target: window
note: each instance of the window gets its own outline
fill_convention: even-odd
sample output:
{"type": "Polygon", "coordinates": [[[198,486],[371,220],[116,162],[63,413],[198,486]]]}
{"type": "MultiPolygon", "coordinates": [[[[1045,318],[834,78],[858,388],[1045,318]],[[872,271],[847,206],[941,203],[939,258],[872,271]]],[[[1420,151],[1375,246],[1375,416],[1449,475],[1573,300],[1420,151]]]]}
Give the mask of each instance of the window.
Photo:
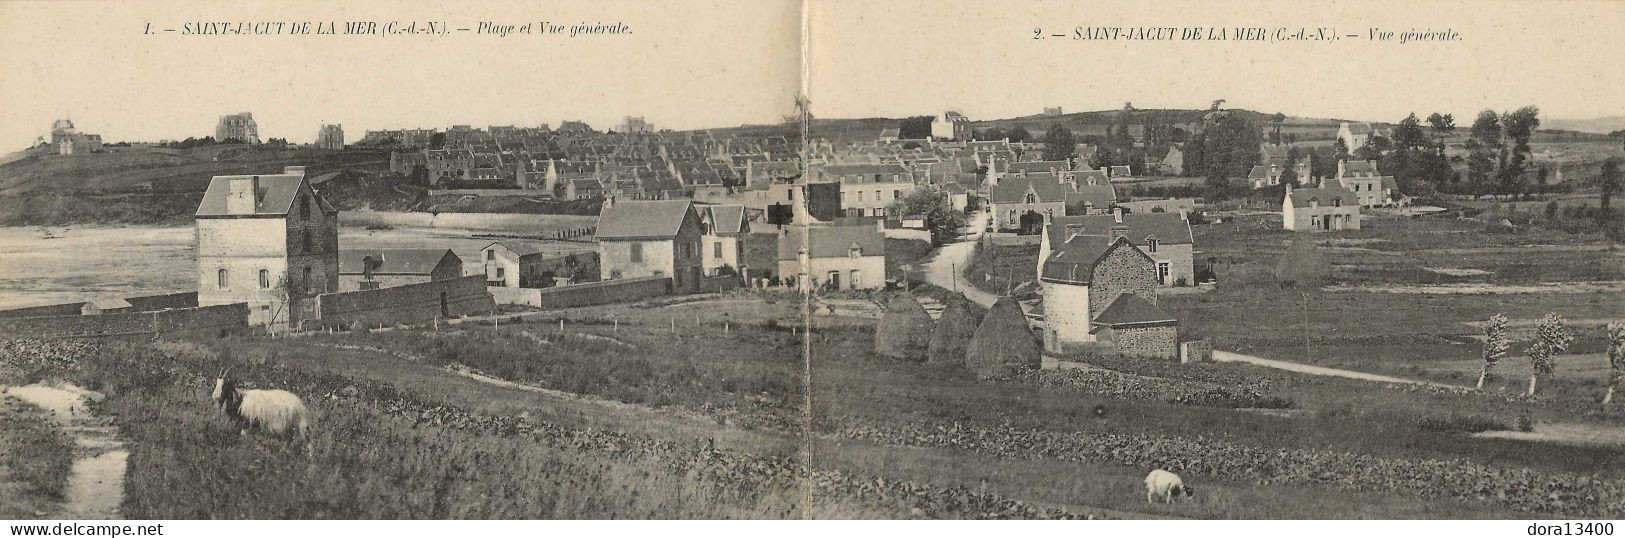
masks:
{"type": "Polygon", "coordinates": [[[1157,265],[1157,277],[1159,285],[1165,285],[1168,283],[1168,279],[1170,272],[1170,264],[1167,262],[1159,262],[1157,265]]]}
{"type": "Polygon", "coordinates": [[[228,271],[221,267],[217,272],[217,285],[218,289],[226,289],[228,285],[228,271]]]}
{"type": "Polygon", "coordinates": [[[259,285],[261,289],[266,289],[270,287],[269,274],[267,269],[261,269],[258,274],[259,276],[259,285]]]}
{"type": "Polygon", "coordinates": [[[1025,204],[1033,204],[1037,202],[1036,194],[1029,193],[1025,195],[1025,204]]]}
{"type": "Polygon", "coordinates": [[[312,243],[310,235],[310,231],[306,230],[302,235],[302,252],[307,254],[312,251],[312,243]]]}
{"type": "Polygon", "coordinates": [[[632,243],[630,246],[630,260],[634,263],[642,263],[643,259],[643,245],[640,243],[632,243]]]}
{"type": "Polygon", "coordinates": [[[496,267],[496,279],[501,280],[505,280],[505,268],[501,267],[496,267]]]}
{"type": "Polygon", "coordinates": [[[875,216],[883,217],[886,216],[886,207],[882,207],[875,210],[875,216]]]}
{"type": "Polygon", "coordinates": [[[862,191],[858,191],[856,192],[857,196],[857,201],[861,203],[865,201],[864,198],[864,192],[862,191]]]}
{"type": "Polygon", "coordinates": [[[301,212],[301,218],[308,221],[313,211],[313,207],[314,203],[312,198],[306,197],[302,197],[301,212]]]}
{"type": "Polygon", "coordinates": [[[302,271],[302,288],[307,291],[311,289],[311,275],[312,271],[310,267],[305,267],[302,271]]]}
{"type": "Polygon", "coordinates": [[[877,203],[882,201],[882,191],[878,189],[874,191],[874,199],[877,203]]]}
{"type": "Polygon", "coordinates": [[[853,258],[857,258],[861,257],[862,253],[861,247],[854,245],[849,248],[849,257],[853,258]]]}
{"type": "Polygon", "coordinates": [[[1341,207],[1341,198],[1335,198],[1331,204],[1335,207],[1341,207]]]}
{"type": "Polygon", "coordinates": [[[1155,236],[1148,236],[1146,239],[1147,249],[1148,253],[1156,253],[1160,242],[1155,236]]]}
{"type": "Polygon", "coordinates": [[[903,197],[902,192],[899,190],[894,190],[893,193],[893,200],[898,199],[903,197]]]}
{"type": "Polygon", "coordinates": [[[856,289],[861,286],[861,274],[860,270],[850,270],[849,287],[856,289]]]}
{"type": "Polygon", "coordinates": [[[490,250],[486,252],[486,257],[487,261],[494,261],[495,250],[490,250]]]}
{"type": "Polygon", "coordinates": [[[714,248],[714,258],[720,259],[723,258],[723,245],[720,241],[713,244],[714,248]]]}

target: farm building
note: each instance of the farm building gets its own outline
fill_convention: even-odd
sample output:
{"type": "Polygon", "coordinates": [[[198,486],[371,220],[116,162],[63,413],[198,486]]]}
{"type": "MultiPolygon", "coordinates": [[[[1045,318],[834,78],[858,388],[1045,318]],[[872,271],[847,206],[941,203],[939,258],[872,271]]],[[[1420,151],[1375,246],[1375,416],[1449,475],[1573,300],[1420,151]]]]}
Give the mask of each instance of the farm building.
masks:
{"type": "Polygon", "coordinates": [[[1051,352],[1063,352],[1071,346],[1101,342],[1112,342],[1120,353],[1168,358],[1177,358],[1177,321],[1156,307],[1157,296],[1156,265],[1152,259],[1122,236],[1112,237],[1076,235],[1054,249],[1045,260],[1040,273],[1045,321],[1044,347],[1051,352]]]}
{"type": "Polygon", "coordinates": [[[1127,213],[1115,211],[1109,214],[1057,217],[1048,224],[1040,240],[1039,263],[1041,272],[1052,249],[1078,236],[1091,236],[1099,238],[1124,237],[1134,246],[1154,260],[1155,278],[1161,287],[1195,284],[1194,260],[1195,256],[1193,235],[1185,212],[1161,212],[1127,213]]]}
{"type": "Polygon", "coordinates": [[[339,291],[367,290],[433,281],[447,280],[462,276],[462,260],[449,249],[375,249],[371,250],[340,250],[339,255],[339,291]]]}
{"type": "MultiPolygon", "coordinates": [[[[880,289],[885,287],[885,240],[875,225],[830,226],[811,226],[808,232],[811,240],[808,255],[809,274],[812,286],[836,289],[880,289]]],[[[778,236],[778,274],[782,277],[799,274],[799,256],[802,245],[802,229],[798,227],[786,227],[778,236]]]]}
{"type": "Polygon", "coordinates": [[[586,252],[562,254],[527,242],[492,242],[481,250],[483,272],[488,286],[538,288],[549,287],[563,283],[576,283],[597,280],[600,273],[597,252],[586,252]]]}
{"type": "Polygon", "coordinates": [[[1284,196],[1282,210],[1283,228],[1287,230],[1302,231],[1321,230],[1360,230],[1360,205],[1356,193],[1343,187],[1303,188],[1294,189],[1289,186],[1284,196]]]}

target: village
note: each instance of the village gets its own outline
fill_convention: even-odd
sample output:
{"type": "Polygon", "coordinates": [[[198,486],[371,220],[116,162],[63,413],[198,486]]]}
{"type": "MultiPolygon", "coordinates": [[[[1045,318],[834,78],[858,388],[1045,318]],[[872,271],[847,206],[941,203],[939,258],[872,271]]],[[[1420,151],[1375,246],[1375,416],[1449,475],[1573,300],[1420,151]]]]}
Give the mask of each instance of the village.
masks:
{"type": "MultiPolygon", "coordinates": [[[[268,479],[293,487],[325,472],[360,473],[337,458],[360,457],[352,440],[431,428],[442,453],[377,455],[435,469],[421,480],[454,480],[467,489],[441,498],[463,517],[784,517],[794,514],[954,517],[1479,517],[1490,514],[1617,515],[1624,478],[1600,463],[1625,444],[1625,415],[1610,401],[1619,376],[1621,269],[1613,241],[1595,232],[1552,232],[1565,208],[1531,220],[1517,207],[1388,173],[1402,126],[1340,121],[1281,133],[1283,121],[1250,123],[1252,152],[1216,182],[1186,170],[1195,145],[1246,113],[1214,106],[1173,121],[1126,106],[1099,132],[1066,129],[1059,107],[1014,123],[980,124],[957,112],[799,135],[783,129],[666,132],[635,116],[603,132],[579,121],[536,127],[373,130],[347,144],[341,125],[323,124],[303,163],[207,177],[189,220],[189,247],[163,268],[187,272],[188,288],[107,295],[0,310],[9,380],[78,375],[87,388],[9,388],[14,397],[91,389],[128,417],[196,405],[183,425],[139,422],[118,441],[137,451],[170,446],[177,428],[224,432],[187,394],[226,367],[250,386],[291,389],[315,407],[317,467],[268,479]],[[546,450],[509,455],[508,465],[551,465],[585,491],[653,486],[670,505],[569,506],[564,490],[537,490],[553,511],[481,503],[478,491],[521,485],[454,471],[461,449],[491,456],[535,443],[546,450]],[[1128,494],[1148,466],[1176,471],[1206,496],[1191,504],[1148,504],[1128,494]],[[355,201],[355,181],[416,193],[436,211],[379,211],[355,201]],[[704,491],[589,470],[600,462],[643,469],[687,468],[704,491]],[[820,447],[813,504],[783,495],[807,477],[797,450],[807,442],[820,447]],[[486,210],[515,200],[541,208],[587,208],[593,215],[512,214],[486,210]],[[1531,249],[1546,253],[1549,270],[1525,273],[1515,256],[1531,249]],[[373,169],[334,166],[333,155],[387,156],[373,169]],[[1058,469],[1093,479],[1083,487],[1043,480],[1058,469]],[[919,450],[950,472],[895,461],[919,450]]],[[[378,490],[376,500],[346,500],[340,490],[237,509],[264,517],[396,517],[431,509],[378,490]]],[[[165,466],[169,479],[124,477],[123,513],[174,516],[221,494],[165,466]]],[[[62,119],[21,163],[172,150],[176,142],[109,146],[62,119]]],[[[247,152],[266,145],[250,112],[222,116],[210,144],[247,152]]],[[[284,462],[305,457],[268,439],[195,454],[213,466],[254,451],[284,462]]],[[[87,230],[65,227],[49,236],[69,242],[87,230]]],[[[1440,136],[1437,155],[1466,150],[1440,136]]],[[[1569,174],[1609,173],[1576,165],[1569,174]]]]}

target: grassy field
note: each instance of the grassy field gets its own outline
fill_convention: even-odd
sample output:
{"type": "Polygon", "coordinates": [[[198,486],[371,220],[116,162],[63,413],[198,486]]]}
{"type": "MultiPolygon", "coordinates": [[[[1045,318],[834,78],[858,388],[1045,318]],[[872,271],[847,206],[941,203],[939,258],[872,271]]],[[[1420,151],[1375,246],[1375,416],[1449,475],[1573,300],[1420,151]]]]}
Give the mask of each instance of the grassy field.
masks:
{"type": "Polygon", "coordinates": [[[0,453],[0,518],[13,519],[31,519],[61,500],[66,486],[71,459],[75,451],[74,442],[61,432],[38,408],[7,396],[0,404],[0,453]]]}
{"type": "Polygon", "coordinates": [[[898,362],[872,355],[872,319],[823,315],[815,317],[811,415],[802,414],[803,386],[796,304],[737,294],[715,299],[597,307],[539,314],[532,321],[292,338],[112,345],[58,373],[109,395],[101,410],[117,417],[132,450],[124,513],[137,517],[1057,517],[1516,517],[1617,514],[1624,476],[1616,449],[1473,437],[1473,433],[1572,419],[1619,426],[1620,412],[1578,414],[1562,403],[1303,376],[1233,364],[1185,366],[1104,356],[1073,356],[1092,365],[1088,371],[1046,371],[979,383],[955,367],[898,362]],[[252,385],[289,388],[315,406],[318,431],[309,454],[260,437],[239,438],[205,399],[208,377],[225,363],[252,385]],[[1175,469],[1202,492],[1194,504],[1147,505],[1139,480],[1154,467],[1175,469]],[[809,416],[816,437],[804,441],[800,427],[809,416]],[[257,484],[252,497],[234,486],[245,481],[257,484]]]}

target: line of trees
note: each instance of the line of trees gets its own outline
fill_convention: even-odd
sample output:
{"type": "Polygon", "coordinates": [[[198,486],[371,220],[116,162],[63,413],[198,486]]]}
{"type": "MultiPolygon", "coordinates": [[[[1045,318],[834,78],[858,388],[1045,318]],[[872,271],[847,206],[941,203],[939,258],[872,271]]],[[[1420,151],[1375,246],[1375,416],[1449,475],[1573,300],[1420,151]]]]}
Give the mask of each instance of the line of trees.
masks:
{"type": "MultiPolygon", "coordinates": [[[[1575,338],[1562,317],[1555,313],[1548,313],[1537,321],[1534,337],[1524,351],[1531,364],[1531,374],[1524,394],[1531,397],[1536,394],[1539,380],[1555,373],[1554,357],[1568,350],[1575,338]]],[[[1495,314],[1486,322],[1483,333],[1485,338],[1482,354],[1483,365],[1476,387],[1481,390],[1488,376],[1501,359],[1505,358],[1512,348],[1512,339],[1508,330],[1509,320],[1505,314],[1495,314]]],[[[1625,321],[1609,322],[1605,328],[1607,343],[1606,357],[1610,367],[1607,392],[1602,401],[1604,405],[1611,403],[1617,387],[1625,378],[1625,321]]]]}

